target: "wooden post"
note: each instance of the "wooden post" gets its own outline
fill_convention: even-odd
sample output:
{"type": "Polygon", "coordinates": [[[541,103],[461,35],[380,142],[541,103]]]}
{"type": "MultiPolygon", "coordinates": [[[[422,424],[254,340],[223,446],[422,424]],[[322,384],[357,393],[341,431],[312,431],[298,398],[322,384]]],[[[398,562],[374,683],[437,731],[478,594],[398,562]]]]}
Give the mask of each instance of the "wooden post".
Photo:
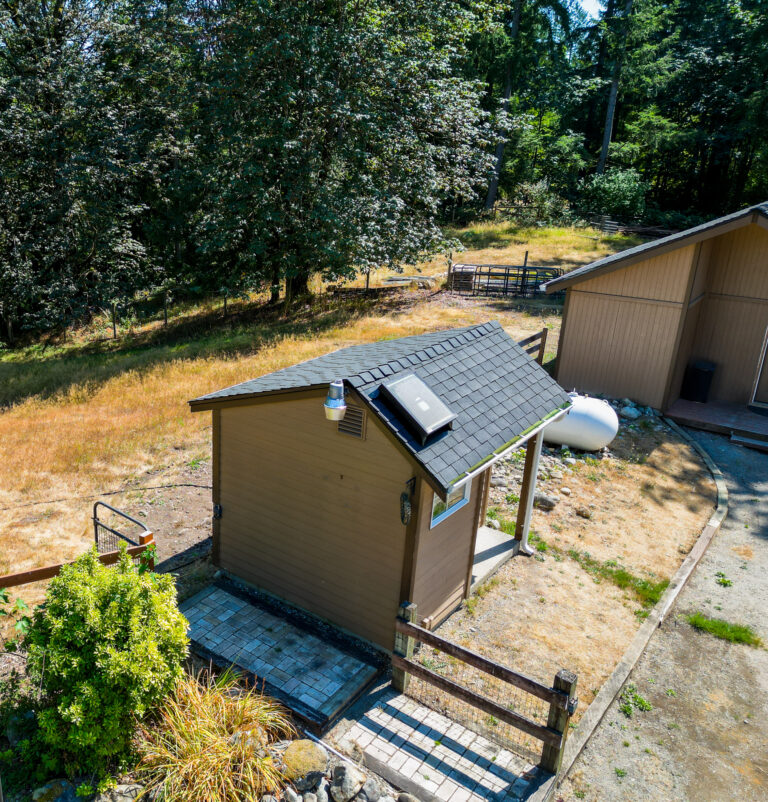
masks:
{"type": "MultiPolygon", "coordinates": [[[[154,537],[152,532],[148,532],[140,535],[139,538],[139,546],[154,546],[154,537]]],[[[147,557],[146,563],[149,568],[153,570],[155,566],[154,556],[147,557]]]]}
{"type": "Polygon", "coordinates": [[[546,327],[542,329],[540,343],[539,353],[537,359],[538,365],[543,365],[548,333],[548,329],[546,327]]]}
{"type": "MultiPolygon", "coordinates": [[[[415,645],[415,640],[411,637],[396,631],[395,636],[394,653],[400,657],[407,659],[412,659],[415,645]]],[[[409,682],[409,677],[408,673],[398,668],[393,668],[392,673],[392,686],[401,693],[406,693],[409,682]]],[[[409,602],[403,602],[400,606],[398,613],[399,618],[410,623],[416,623],[417,605],[409,602]]]]}
{"type": "Polygon", "coordinates": [[[534,554],[527,542],[534,500],[539,463],[543,439],[543,429],[527,442],[522,484],[515,530],[515,539],[519,541],[519,552],[528,555],[534,554]]]}
{"type": "Polygon", "coordinates": [[[113,330],[113,339],[117,339],[116,316],[116,302],[113,301],[111,305],[112,326],[113,330]]]}
{"type": "Polygon", "coordinates": [[[569,722],[572,712],[575,708],[575,694],[577,683],[577,675],[570,671],[562,669],[557,674],[554,681],[554,689],[567,694],[569,699],[569,706],[565,709],[550,702],[547,726],[562,734],[562,740],[559,748],[547,744],[543,747],[540,765],[544,770],[556,775],[560,768],[569,728],[569,722]],[[574,703],[572,707],[570,703],[571,699],[574,703]]]}

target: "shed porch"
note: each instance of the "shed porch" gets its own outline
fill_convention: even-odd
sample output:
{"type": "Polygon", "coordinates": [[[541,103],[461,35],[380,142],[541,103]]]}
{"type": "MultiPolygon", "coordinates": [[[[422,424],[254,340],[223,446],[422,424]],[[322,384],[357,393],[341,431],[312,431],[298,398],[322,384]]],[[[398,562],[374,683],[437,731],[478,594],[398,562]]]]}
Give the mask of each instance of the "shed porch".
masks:
{"type": "Polygon", "coordinates": [[[754,412],[744,405],[716,400],[700,403],[678,399],[667,410],[665,414],[674,421],[683,425],[729,435],[736,441],[751,440],[755,442],[743,444],[768,448],[768,416],[754,412]]]}

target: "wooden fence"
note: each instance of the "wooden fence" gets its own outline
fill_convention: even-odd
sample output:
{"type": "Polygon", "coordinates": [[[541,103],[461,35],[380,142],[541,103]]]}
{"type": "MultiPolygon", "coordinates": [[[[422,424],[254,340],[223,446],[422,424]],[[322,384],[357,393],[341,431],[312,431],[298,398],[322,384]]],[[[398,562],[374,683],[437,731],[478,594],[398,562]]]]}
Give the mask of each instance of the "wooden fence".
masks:
{"type": "MultiPolygon", "coordinates": [[[[15,587],[53,578],[58,575],[62,567],[72,563],[59,563],[22,572],[0,576],[0,588],[6,589],[11,587],[15,587]]],[[[152,532],[143,532],[139,537],[139,545],[127,548],[127,554],[133,557],[138,557],[154,545],[154,537],[152,532]]],[[[118,561],[120,552],[116,550],[100,554],[98,559],[105,565],[111,565],[118,561]]],[[[150,567],[153,567],[153,560],[150,559],[150,567]]]]}
{"type": "Polygon", "coordinates": [[[534,357],[540,366],[543,364],[548,334],[548,329],[544,328],[542,330],[516,343],[528,354],[534,357]]]}
{"type": "Polygon", "coordinates": [[[394,687],[404,693],[409,693],[411,677],[417,679],[505,724],[530,736],[543,744],[539,766],[554,774],[559,770],[571,715],[575,712],[577,701],[575,693],[578,678],[571,671],[561,670],[557,674],[551,688],[440,636],[415,624],[416,605],[404,602],[395,623],[395,647],[392,659],[393,674],[392,681],[394,687]],[[482,694],[470,689],[448,677],[440,674],[413,659],[416,643],[424,644],[447,655],[455,661],[466,664],[548,704],[549,708],[546,725],[537,722],[482,694]]]}

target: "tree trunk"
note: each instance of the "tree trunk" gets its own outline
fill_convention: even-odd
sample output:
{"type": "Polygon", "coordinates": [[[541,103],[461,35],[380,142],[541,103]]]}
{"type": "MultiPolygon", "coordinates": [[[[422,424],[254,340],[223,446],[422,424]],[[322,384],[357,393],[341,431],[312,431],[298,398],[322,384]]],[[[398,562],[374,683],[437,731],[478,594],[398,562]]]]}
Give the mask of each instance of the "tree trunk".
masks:
{"type": "Polygon", "coordinates": [[[633,0],[626,0],[624,16],[626,23],[619,52],[617,54],[613,72],[606,113],[601,150],[596,170],[597,175],[603,174],[605,170],[610,142],[612,137],[619,83],[628,29],[628,19],[632,8],[633,0]]]}
{"type": "Polygon", "coordinates": [[[310,294],[309,285],[310,273],[303,273],[298,275],[286,278],[286,303],[290,303],[299,298],[310,294]]]}
{"type": "MultiPolygon", "coordinates": [[[[494,170],[490,182],[484,206],[484,210],[490,210],[494,205],[497,197],[500,178],[503,165],[506,140],[502,138],[496,145],[494,170]]],[[[512,88],[513,68],[513,60],[514,54],[510,53],[505,64],[505,78],[502,105],[502,110],[506,113],[509,109],[512,88]]],[[[516,0],[510,31],[511,48],[514,48],[519,31],[523,0],[516,0]]]]}

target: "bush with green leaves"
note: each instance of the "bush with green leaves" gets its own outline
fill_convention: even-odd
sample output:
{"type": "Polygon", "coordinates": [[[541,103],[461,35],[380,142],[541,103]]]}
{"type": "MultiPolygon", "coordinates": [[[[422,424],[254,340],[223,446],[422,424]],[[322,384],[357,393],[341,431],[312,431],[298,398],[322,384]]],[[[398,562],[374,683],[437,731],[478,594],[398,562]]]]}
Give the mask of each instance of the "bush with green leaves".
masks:
{"type": "Polygon", "coordinates": [[[142,570],[123,550],[115,567],[103,566],[94,549],[66,567],[49,584],[45,604],[36,610],[26,638],[28,671],[32,686],[40,690],[37,718],[40,739],[49,768],[79,774],[101,773],[129,751],[135,722],[172,691],[182,672],[187,650],[187,622],[178,609],[173,578],[142,570]]]}
{"type": "Polygon", "coordinates": [[[580,184],[579,207],[586,214],[590,215],[594,214],[607,215],[622,221],[628,221],[639,218],[643,215],[645,207],[645,196],[649,186],[641,178],[639,173],[633,169],[612,168],[601,174],[594,175],[580,184]]]}

